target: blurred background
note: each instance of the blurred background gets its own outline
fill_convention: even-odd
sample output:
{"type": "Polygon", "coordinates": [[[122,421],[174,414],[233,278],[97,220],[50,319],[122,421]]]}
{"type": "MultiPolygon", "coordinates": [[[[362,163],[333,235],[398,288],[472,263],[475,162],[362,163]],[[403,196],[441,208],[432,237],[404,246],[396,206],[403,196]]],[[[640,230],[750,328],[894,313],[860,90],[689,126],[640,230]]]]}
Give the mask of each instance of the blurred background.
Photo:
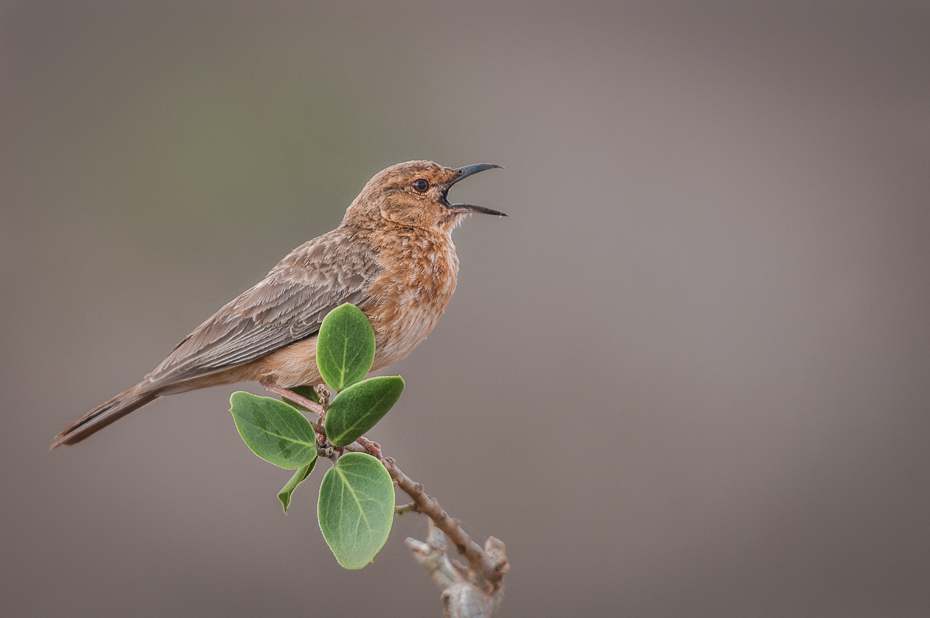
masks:
{"type": "Polygon", "coordinates": [[[190,329],[260,278],[293,247],[338,225],[345,208],[374,173],[397,162],[423,157],[451,166],[491,161],[507,166],[456,186],[453,198],[507,211],[509,219],[473,216],[455,233],[461,265],[458,290],[435,332],[409,357],[389,370],[408,381],[403,399],[370,435],[482,542],[490,534],[505,540],[512,566],[501,616],[917,617],[930,614],[930,5],[922,1],[684,2],[154,2],[0,1],[0,424],[0,593],[9,616],[247,616],[342,613],[387,616],[439,616],[438,591],[402,545],[405,536],[425,536],[423,517],[400,517],[382,554],[362,572],[340,569],[319,534],[314,508],[320,473],[299,489],[287,517],[274,496],[291,474],[261,462],[241,443],[227,409],[231,386],[161,399],[78,447],[46,451],[56,431],[149,372],[190,329]]]}

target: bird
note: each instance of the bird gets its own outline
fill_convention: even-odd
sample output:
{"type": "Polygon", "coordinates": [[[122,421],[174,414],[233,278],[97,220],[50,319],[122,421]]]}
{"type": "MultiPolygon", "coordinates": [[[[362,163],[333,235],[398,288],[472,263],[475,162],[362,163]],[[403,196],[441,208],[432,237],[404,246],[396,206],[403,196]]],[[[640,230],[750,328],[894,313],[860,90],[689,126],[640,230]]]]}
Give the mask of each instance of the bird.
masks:
{"type": "Polygon", "coordinates": [[[504,212],[471,204],[448,202],[448,191],[454,184],[477,173],[502,166],[484,163],[449,169],[431,161],[417,160],[392,165],[373,176],[349,206],[339,227],[299,246],[281,260],[262,280],[225,305],[176,345],[169,355],[136,385],[120,393],[71,423],[56,436],[50,448],[76,444],[159,397],[220,385],[257,380],[272,391],[300,386],[315,386],[323,383],[316,361],[316,339],[323,319],[330,310],[348,302],[360,308],[370,320],[375,334],[376,352],[371,371],[377,371],[405,357],[430,333],[448,305],[456,285],[459,264],[451,232],[472,212],[506,217],[504,212]]]}

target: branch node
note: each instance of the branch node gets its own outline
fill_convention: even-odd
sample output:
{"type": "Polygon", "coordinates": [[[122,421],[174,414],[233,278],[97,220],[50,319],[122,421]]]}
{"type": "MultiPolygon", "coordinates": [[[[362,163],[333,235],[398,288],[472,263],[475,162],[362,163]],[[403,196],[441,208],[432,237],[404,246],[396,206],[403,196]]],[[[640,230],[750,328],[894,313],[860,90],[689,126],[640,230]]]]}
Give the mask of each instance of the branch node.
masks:
{"type": "Polygon", "coordinates": [[[428,516],[429,533],[426,543],[408,538],[406,543],[416,561],[423,567],[442,591],[441,596],[445,606],[445,615],[450,618],[488,618],[499,606],[503,597],[503,576],[509,569],[503,543],[491,536],[483,549],[462,529],[460,521],[449,516],[434,498],[425,493],[422,484],[413,481],[397,467],[393,458],[385,457],[383,463],[397,486],[409,495],[416,510],[428,516]],[[467,564],[450,560],[447,554],[447,539],[451,540],[458,553],[467,560],[467,564]]]}

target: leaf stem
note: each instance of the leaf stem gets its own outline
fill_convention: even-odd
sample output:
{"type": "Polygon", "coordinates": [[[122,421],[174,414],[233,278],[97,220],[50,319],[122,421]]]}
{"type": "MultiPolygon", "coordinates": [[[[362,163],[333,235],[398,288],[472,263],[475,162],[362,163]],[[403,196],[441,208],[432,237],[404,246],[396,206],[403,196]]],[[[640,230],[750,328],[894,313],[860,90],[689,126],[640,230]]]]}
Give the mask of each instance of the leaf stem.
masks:
{"type": "Polygon", "coordinates": [[[404,514],[418,511],[417,507],[415,503],[407,503],[409,504],[395,506],[394,513],[399,516],[404,514]]]}

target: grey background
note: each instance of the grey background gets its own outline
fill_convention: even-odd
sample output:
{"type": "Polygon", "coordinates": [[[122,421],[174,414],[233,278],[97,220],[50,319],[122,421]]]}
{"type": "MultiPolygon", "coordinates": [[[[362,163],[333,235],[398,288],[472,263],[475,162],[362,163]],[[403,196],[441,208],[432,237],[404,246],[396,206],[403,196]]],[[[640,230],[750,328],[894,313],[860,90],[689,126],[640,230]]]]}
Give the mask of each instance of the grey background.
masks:
{"type": "Polygon", "coordinates": [[[333,228],[370,175],[395,162],[422,157],[454,166],[487,161],[506,165],[456,186],[454,197],[507,211],[510,219],[472,217],[455,234],[462,264],[458,291],[435,332],[391,372],[404,375],[408,392],[372,436],[481,540],[491,533],[506,542],[513,567],[501,616],[928,616],[930,605],[930,4],[920,1],[458,3],[448,2],[91,2],[0,2],[0,432],[0,590],[4,616],[92,616],[439,615],[438,592],[402,546],[404,536],[425,534],[422,517],[403,517],[374,564],[359,572],[343,571],[325,547],[314,518],[319,476],[297,491],[291,514],[283,516],[274,494],[290,475],[256,459],[241,442],[227,411],[231,386],[163,399],[74,448],[45,451],[58,429],[153,369],[176,342],[300,243],[333,228]]]}

